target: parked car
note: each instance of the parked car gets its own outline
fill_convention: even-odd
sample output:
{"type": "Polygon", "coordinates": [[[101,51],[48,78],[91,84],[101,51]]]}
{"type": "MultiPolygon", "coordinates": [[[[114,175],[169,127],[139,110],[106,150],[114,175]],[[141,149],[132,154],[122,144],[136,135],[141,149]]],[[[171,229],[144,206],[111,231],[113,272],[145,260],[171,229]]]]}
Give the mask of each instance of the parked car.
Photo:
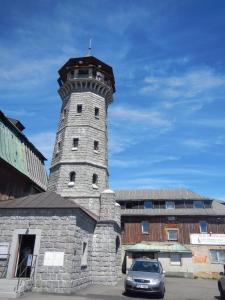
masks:
{"type": "Polygon", "coordinates": [[[221,299],[225,299],[225,273],[223,272],[221,272],[220,275],[220,279],[218,281],[218,288],[220,293],[220,297],[221,299]]]}
{"type": "Polygon", "coordinates": [[[144,259],[136,259],[129,270],[125,279],[124,285],[126,294],[133,292],[139,292],[151,294],[157,294],[160,298],[164,298],[165,288],[165,273],[163,270],[161,263],[157,260],[142,258],[144,259]]]}

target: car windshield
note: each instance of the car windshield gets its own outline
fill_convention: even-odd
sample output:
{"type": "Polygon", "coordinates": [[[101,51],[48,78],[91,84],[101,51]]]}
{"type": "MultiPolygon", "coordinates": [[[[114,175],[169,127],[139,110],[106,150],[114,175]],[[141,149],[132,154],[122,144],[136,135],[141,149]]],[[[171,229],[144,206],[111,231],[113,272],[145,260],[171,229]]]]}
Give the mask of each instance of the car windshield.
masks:
{"type": "Polygon", "coordinates": [[[154,273],[160,273],[160,268],[158,263],[157,262],[143,261],[136,261],[133,266],[132,269],[132,271],[151,272],[154,273]]]}

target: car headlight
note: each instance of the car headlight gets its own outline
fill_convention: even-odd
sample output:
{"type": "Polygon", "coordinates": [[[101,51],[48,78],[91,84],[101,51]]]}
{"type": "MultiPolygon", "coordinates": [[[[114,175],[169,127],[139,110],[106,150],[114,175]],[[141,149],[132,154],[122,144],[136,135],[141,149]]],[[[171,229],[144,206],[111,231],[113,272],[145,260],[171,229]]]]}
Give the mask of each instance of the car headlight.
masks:
{"type": "Polygon", "coordinates": [[[131,281],[132,281],[132,277],[131,276],[127,276],[126,280],[131,281]]]}
{"type": "Polygon", "coordinates": [[[151,280],[151,284],[159,284],[160,282],[160,280],[156,279],[151,279],[150,282],[151,280]]]}

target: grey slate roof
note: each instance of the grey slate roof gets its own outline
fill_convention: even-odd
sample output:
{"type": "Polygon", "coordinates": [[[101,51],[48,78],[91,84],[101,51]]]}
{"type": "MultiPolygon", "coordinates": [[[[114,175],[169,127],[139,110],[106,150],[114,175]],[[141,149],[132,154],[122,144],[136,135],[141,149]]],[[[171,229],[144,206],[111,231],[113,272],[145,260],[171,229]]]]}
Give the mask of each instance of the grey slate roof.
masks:
{"type": "Polygon", "coordinates": [[[225,216],[225,206],[217,201],[215,199],[212,203],[212,208],[202,208],[204,209],[198,208],[187,208],[167,209],[122,209],[121,211],[121,215],[124,216],[225,216]]]}
{"type": "Polygon", "coordinates": [[[0,201],[0,210],[3,209],[58,209],[68,209],[66,208],[75,209],[79,209],[83,211],[92,218],[96,220],[97,220],[97,216],[88,210],[80,206],[71,200],[62,197],[54,192],[50,192],[46,191],[48,192],[39,193],[27,196],[21,198],[11,199],[13,200],[0,201]]]}
{"type": "Polygon", "coordinates": [[[183,200],[210,200],[210,199],[193,192],[190,190],[182,188],[178,189],[141,189],[115,190],[116,196],[117,201],[130,200],[183,200]]]}

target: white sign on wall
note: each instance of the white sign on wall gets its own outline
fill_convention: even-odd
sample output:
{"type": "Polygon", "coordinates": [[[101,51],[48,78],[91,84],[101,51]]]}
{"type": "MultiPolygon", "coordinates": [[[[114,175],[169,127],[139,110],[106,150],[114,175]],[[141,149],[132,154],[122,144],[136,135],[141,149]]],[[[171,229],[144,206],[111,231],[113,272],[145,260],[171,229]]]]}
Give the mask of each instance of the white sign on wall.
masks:
{"type": "Polygon", "coordinates": [[[225,245],[225,234],[190,234],[190,243],[193,244],[211,245],[225,245]]]}
{"type": "Polygon", "coordinates": [[[9,248],[9,244],[7,243],[0,243],[0,259],[7,259],[8,255],[9,248]]]}
{"type": "Polygon", "coordinates": [[[44,259],[44,266],[63,266],[64,264],[64,252],[45,252],[44,259]]]}

